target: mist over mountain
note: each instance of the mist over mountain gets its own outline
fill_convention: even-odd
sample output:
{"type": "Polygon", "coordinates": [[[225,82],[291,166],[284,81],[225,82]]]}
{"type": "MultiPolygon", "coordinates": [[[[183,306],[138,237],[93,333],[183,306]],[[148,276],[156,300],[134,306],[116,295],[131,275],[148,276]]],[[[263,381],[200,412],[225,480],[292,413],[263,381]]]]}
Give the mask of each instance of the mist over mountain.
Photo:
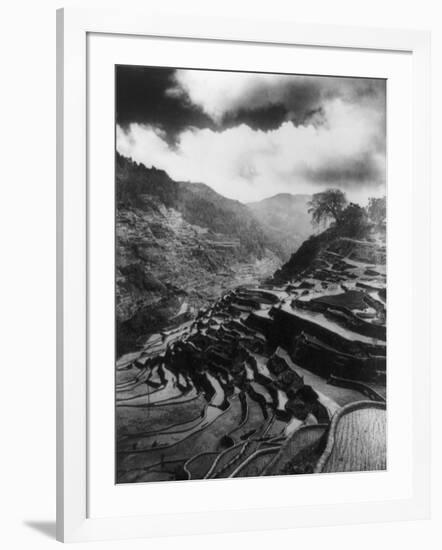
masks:
{"type": "Polygon", "coordinates": [[[117,153],[116,159],[117,243],[117,304],[118,348],[121,354],[137,344],[137,339],[155,328],[166,326],[173,320],[191,319],[196,310],[209,302],[224,291],[237,285],[258,283],[272,275],[290,256],[313,230],[307,210],[308,195],[281,194],[247,205],[224,197],[203,183],[175,182],[165,171],[133,162],[117,153]]]}
{"type": "Polygon", "coordinates": [[[145,337],[151,331],[194,316],[196,311],[227,290],[242,284],[256,284],[272,275],[297,247],[311,223],[306,223],[306,196],[281,195],[247,205],[224,197],[202,183],[178,182],[171,179],[165,171],[135,163],[117,153],[116,159],[117,243],[116,256],[117,316],[118,352],[123,353],[143,343],[137,339],[145,337]]]}
{"type": "Polygon", "coordinates": [[[311,217],[308,211],[308,203],[311,199],[311,195],[301,194],[292,195],[294,194],[283,193],[262,200],[258,202],[252,202],[247,205],[259,221],[269,236],[278,242],[283,251],[284,257],[287,260],[294,251],[301,245],[304,240],[314,232],[311,222],[311,217]]]}

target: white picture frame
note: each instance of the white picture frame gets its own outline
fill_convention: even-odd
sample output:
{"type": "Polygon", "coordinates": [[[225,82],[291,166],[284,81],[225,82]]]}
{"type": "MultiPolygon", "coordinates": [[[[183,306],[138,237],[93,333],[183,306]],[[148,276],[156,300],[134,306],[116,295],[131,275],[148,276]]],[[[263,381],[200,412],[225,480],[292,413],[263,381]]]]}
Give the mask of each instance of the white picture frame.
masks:
{"type": "MultiPolygon", "coordinates": [[[[429,34],[424,32],[352,28],[330,26],[300,25],[288,20],[273,21],[208,18],[162,17],[125,10],[101,10],[68,8],[57,12],[57,240],[57,299],[57,539],[64,542],[262,529],[291,527],[425,518],[429,516],[429,305],[429,214],[430,208],[429,163],[429,34]],[[89,209],[88,166],[88,81],[89,75],[88,36],[97,35],[119,35],[124,41],[134,37],[212,41],[233,46],[240,43],[328,48],[345,51],[405,53],[411,57],[412,136],[411,151],[412,162],[411,187],[403,191],[410,198],[412,237],[410,248],[412,263],[409,316],[412,320],[411,426],[410,469],[410,490],[408,495],[397,498],[351,502],[332,502],[246,508],[233,503],[221,510],[192,511],[183,507],[170,513],[104,515],[96,514],[92,517],[89,510],[88,487],[92,482],[88,448],[90,437],[88,415],[93,406],[94,394],[90,392],[88,314],[91,289],[88,276],[89,231],[94,213],[89,209]]],[[[277,479],[266,479],[266,485],[278,483],[277,479]]]]}

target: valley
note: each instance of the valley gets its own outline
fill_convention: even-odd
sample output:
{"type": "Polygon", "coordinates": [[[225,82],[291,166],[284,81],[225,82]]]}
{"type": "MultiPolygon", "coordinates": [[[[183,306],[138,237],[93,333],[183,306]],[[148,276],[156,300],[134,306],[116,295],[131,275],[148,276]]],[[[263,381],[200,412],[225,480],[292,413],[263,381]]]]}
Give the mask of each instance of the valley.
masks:
{"type": "MultiPolygon", "coordinates": [[[[286,256],[275,235],[267,232],[247,206],[219,195],[206,186],[172,181],[164,171],[146,168],[117,155],[116,274],[117,355],[122,354],[142,346],[148,333],[193,318],[199,309],[211,303],[228,290],[244,284],[256,284],[272,275],[283,262],[286,256]]],[[[297,234],[291,233],[295,247],[297,234]]]]}
{"type": "Polygon", "coordinates": [[[357,430],[382,424],[384,428],[374,432],[375,451],[367,444],[362,449],[355,446],[355,456],[346,456],[347,470],[385,469],[385,418],[381,421],[377,411],[385,410],[386,386],[386,300],[385,243],[382,234],[367,239],[333,238],[317,255],[308,268],[283,282],[275,280],[238,286],[223,292],[217,300],[199,310],[194,318],[150,336],[141,350],[120,357],[117,364],[116,408],[117,430],[117,479],[118,483],[309,473],[334,470],[333,461],[339,460],[339,448],[330,452],[331,440],[347,449],[346,438],[359,439],[357,430]],[[351,420],[335,437],[333,420],[349,407],[357,407],[358,421],[351,420]]]}

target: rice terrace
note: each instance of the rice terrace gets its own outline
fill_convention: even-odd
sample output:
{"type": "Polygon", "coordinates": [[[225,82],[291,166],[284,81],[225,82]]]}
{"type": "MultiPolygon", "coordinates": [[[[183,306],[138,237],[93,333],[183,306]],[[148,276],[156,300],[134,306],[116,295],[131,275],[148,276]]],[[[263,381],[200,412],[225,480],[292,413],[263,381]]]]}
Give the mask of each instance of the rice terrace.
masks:
{"type": "Polygon", "coordinates": [[[116,483],[129,483],[386,470],[387,348],[387,281],[385,151],[385,82],[379,80],[258,74],[122,66],[117,68],[116,232],[116,483]]]}

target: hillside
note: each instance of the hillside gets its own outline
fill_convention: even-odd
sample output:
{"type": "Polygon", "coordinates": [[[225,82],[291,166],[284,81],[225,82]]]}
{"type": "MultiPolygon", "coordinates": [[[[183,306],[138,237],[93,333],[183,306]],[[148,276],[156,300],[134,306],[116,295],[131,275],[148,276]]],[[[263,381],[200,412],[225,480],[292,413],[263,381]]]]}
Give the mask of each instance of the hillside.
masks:
{"type": "Polygon", "coordinates": [[[193,317],[199,308],[205,306],[226,290],[241,284],[253,283],[270,275],[280,263],[284,255],[282,249],[273,237],[268,235],[245,205],[221,196],[206,185],[173,181],[163,170],[149,169],[117,154],[116,163],[116,197],[117,201],[116,226],[116,289],[117,345],[118,355],[136,349],[151,332],[193,317]]]}
{"type": "Polygon", "coordinates": [[[350,220],[349,224],[338,225],[334,224],[321,233],[309,236],[291,256],[288,261],[279,268],[275,273],[272,280],[278,284],[288,282],[298,277],[302,274],[305,275],[307,269],[313,269],[324,266],[323,254],[326,250],[330,250],[343,256],[369,263],[380,264],[385,263],[385,230],[375,229],[369,225],[357,227],[350,220]]]}
{"type": "Polygon", "coordinates": [[[133,207],[141,209],[150,208],[152,199],[159,201],[167,208],[171,208],[179,212],[187,223],[205,228],[214,232],[238,238],[241,253],[247,257],[251,255],[262,257],[268,248],[281,257],[282,250],[277,240],[268,235],[248,207],[240,202],[222,196],[203,183],[177,182],[171,179],[165,171],[139,165],[117,154],[116,169],[116,181],[118,210],[133,207]]]}
{"type": "Polygon", "coordinates": [[[308,212],[308,203],[311,199],[311,195],[299,194],[295,195],[284,193],[256,202],[250,203],[247,205],[256,217],[264,227],[268,235],[278,242],[282,248],[285,260],[288,260],[290,256],[313,231],[310,214],[308,212]]]}
{"type": "Polygon", "coordinates": [[[272,284],[240,286],[219,294],[209,307],[201,308],[195,319],[151,337],[139,351],[120,358],[116,367],[117,483],[224,478],[340,471],[384,470],[386,455],[386,252],[384,231],[360,225],[334,227],[307,240],[279,272],[279,281],[272,284]]]}

